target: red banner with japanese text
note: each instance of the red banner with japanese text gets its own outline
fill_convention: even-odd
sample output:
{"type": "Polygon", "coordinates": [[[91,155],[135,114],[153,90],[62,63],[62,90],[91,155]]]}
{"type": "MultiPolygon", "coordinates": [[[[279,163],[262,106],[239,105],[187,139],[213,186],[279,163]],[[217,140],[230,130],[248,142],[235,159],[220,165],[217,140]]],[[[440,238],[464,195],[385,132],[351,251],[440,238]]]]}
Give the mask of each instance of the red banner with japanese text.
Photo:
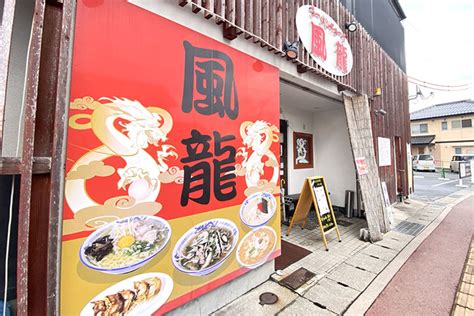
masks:
{"type": "Polygon", "coordinates": [[[163,314],[271,260],[280,254],[279,173],[279,76],[278,69],[230,47],[125,1],[82,1],[77,2],[77,9],[73,56],[66,166],[61,273],[61,315],[105,315],[119,313],[130,315],[163,314]]]}

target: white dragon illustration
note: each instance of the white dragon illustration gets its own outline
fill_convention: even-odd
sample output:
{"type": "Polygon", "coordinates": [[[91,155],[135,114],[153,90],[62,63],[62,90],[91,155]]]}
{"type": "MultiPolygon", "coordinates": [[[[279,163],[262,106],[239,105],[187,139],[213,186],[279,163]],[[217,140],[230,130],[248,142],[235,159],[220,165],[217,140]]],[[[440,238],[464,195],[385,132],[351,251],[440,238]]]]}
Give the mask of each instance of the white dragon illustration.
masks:
{"type": "Polygon", "coordinates": [[[306,156],[307,156],[307,150],[306,148],[307,140],[300,138],[299,137],[296,141],[297,147],[296,152],[297,150],[297,156],[295,160],[297,164],[305,164],[309,163],[306,156]]]}
{"type": "Polygon", "coordinates": [[[236,174],[240,176],[245,176],[247,188],[244,195],[248,196],[255,192],[264,191],[273,192],[279,190],[277,186],[279,170],[279,166],[277,158],[270,148],[273,142],[279,142],[279,130],[276,126],[262,120],[258,120],[254,122],[246,121],[241,124],[240,131],[244,147],[240,147],[236,156],[242,156],[244,161],[236,165],[236,174]],[[264,176],[264,165],[273,169],[271,177],[264,176]]]}
{"type": "MultiPolygon", "coordinates": [[[[77,160],[67,174],[65,186],[65,197],[71,211],[79,216],[83,222],[95,220],[94,226],[118,218],[116,210],[131,209],[136,210],[141,203],[140,211],[156,213],[161,209],[161,204],[156,202],[164,178],[178,183],[178,177],[169,177],[170,172],[178,176],[180,172],[177,167],[169,167],[165,161],[169,157],[178,157],[172,145],[161,144],[167,140],[167,135],[171,130],[173,123],[171,115],[164,109],[157,107],[144,107],[140,102],[121,98],[99,98],[108,103],[101,103],[89,97],[77,99],[71,105],[72,109],[84,110],[88,109],[93,110],[92,114],[84,113],[76,114],[70,117],[69,124],[71,128],[80,130],[91,129],[96,137],[104,144],[89,151],[77,160]],[[126,163],[126,167],[115,170],[120,177],[116,188],[124,190],[126,194],[115,197],[107,201],[102,205],[91,198],[87,191],[86,181],[96,175],[85,175],[83,170],[98,162],[104,165],[103,161],[113,156],[121,157],[126,163]],[[157,147],[156,157],[151,156],[145,149],[151,145],[157,147]],[[102,208],[99,215],[97,207],[102,208]],[[93,214],[98,217],[92,219],[93,214]],[[76,214],[79,212],[87,214],[76,214]]],[[[112,166],[106,166],[114,170],[112,166]]]]}

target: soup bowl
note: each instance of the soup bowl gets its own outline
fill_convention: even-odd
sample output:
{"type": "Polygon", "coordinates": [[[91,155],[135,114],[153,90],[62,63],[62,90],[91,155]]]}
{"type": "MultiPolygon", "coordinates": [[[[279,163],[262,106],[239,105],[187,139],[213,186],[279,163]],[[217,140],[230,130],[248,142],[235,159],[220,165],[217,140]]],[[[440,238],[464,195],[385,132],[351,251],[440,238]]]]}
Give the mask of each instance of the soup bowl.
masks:
{"type": "Polygon", "coordinates": [[[122,218],[107,224],[101,227],[93,233],[85,240],[80,249],[79,256],[82,263],[89,268],[101,272],[111,274],[122,274],[131,272],[141,267],[147,263],[161,251],[166,246],[170,239],[171,233],[171,228],[168,222],[160,217],[145,215],[141,215],[139,216],[133,216],[122,218]],[[110,233],[115,226],[137,221],[145,222],[149,222],[161,228],[164,228],[166,232],[164,238],[157,247],[148,255],[130,264],[126,264],[122,266],[114,267],[103,267],[99,266],[90,260],[85,253],[87,248],[100,238],[110,233]]]}

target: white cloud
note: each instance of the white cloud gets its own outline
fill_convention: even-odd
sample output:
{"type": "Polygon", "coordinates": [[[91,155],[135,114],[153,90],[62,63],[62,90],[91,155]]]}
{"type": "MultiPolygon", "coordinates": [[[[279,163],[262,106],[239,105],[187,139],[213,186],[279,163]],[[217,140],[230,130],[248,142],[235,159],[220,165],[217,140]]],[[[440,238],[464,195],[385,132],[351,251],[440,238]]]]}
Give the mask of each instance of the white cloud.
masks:
{"type": "MultiPolygon", "coordinates": [[[[435,93],[434,97],[423,101],[411,102],[411,111],[416,110],[433,104],[471,98],[474,99],[474,37],[471,24],[474,20],[474,0],[454,0],[450,1],[440,0],[400,0],[401,4],[408,18],[403,23],[405,30],[407,65],[407,75],[429,82],[447,85],[455,85],[471,83],[471,90],[459,92],[443,92],[421,88],[424,94],[428,96],[431,91],[435,93]]],[[[415,94],[415,86],[410,83],[410,94],[415,94]]]]}

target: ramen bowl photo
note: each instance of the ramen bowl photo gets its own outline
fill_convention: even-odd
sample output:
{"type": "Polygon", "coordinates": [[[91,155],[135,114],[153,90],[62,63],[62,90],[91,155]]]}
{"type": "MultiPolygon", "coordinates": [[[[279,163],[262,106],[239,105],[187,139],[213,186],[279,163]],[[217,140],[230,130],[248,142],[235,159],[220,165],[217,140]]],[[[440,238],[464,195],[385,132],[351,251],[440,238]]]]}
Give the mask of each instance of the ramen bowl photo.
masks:
{"type": "Polygon", "coordinates": [[[88,237],[80,248],[80,259],[83,264],[89,268],[106,273],[113,274],[121,274],[133,271],[144,265],[148,262],[164,248],[169,241],[171,234],[171,228],[167,221],[161,218],[153,216],[142,215],[123,218],[110,223],[100,228],[88,237]]]}
{"type": "Polygon", "coordinates": [[[251,228],[259,227],[265,224],[274,216],[276,209],[276,201],[275,197],[271,194],[267,192],[257,192],[247,197],[241,206],[240,211],[240,217],[242,222],[246,225],[251,228]]]}
{"type": "Polygon", "coordinates": [[[173,265],[182,272],[195,276],[206,275],[216,270],[225,261],[235,248],[239,237],[239,232],[237,227],[232,221],[225,219],[213,219],[198,224],[192,228],[182,236],[176,244],[172,256],[173,265]]]}
{"type": "Polygon", "coordinates": [[[245,235],[238,246],[236,256],[237,260],[241,266],[252,269],[257,267],[264,263],[275,248],[277,241],[277,236],[275,230],[267,225],[253,230],[245,235]]]}

